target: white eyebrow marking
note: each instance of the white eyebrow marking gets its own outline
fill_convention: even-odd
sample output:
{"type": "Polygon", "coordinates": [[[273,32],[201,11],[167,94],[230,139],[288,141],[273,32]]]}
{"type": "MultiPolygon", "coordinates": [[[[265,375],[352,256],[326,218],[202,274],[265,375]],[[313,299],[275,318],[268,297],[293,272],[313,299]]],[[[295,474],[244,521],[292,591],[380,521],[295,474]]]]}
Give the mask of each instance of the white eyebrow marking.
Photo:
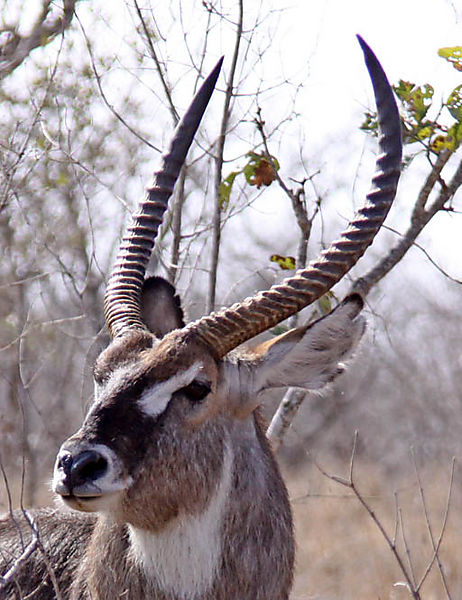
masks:
{"type": "Polygon", "coordinates": [[[100,383],[94,381],[94,392],[93,401],[87,412],[87,419],[93,411],[100,405],[100,402],[103,397],[110,397],[117,393],[123,386],[125,382],[129,381],[130,376],[133,372],[133,364],[131,363],[114,370],[107,381],[100,383]]]}
{"type": "Polygon", "coordinates": [[[185,370],[177,373],[168,379],[162,382],[153,385],[144,391],[138,401],[138,404],[145,414],[151,417],[156,417],[164,412],[174,392],[175,392],[191,383],[198,373],[203,365],[198,361],[185,370]]]}

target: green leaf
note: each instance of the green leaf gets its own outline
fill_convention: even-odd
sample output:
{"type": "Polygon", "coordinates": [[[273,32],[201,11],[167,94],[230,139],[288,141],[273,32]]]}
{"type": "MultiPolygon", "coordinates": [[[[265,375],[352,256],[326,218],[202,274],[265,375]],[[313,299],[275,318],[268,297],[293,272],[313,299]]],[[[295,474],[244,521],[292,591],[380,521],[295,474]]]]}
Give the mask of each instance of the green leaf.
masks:
{"type": "Polygon", "coordinates": [[[70,180],[68,174],[62,171],[63,172],[60,172],[56,181],[56,184],[59,186],[64,186],[68,184],[70,180]]]}
{"type": "Polygon", "coordinates": [[[286,270],[294,270],[296,267],[296,261],[294,257],[290,256],[283,256],[276,254],[270,256],[270,261],[277,263],[281,269],[286,270]]]}
{"type": "Polygon", "coordinates": [[[462,84],[453,89],[446,102],[446,105],[451,115],[458,121],[462,121],[462,84]]]}
{"type": "Polygon", "coordinates": [[[456,150],[462,141],[462,123],[457,122],[449,129],[444,141],[447,148],[452,151],[456,150]]]}
{"type": "Polygon", "coordinates": [[[332,308],[332,299],[335,298],[333,292],[329,291],[321,297],[317,302],[317,304],[320,310],[322,315],[325,315],[331,312],[332,308]]]}
{"type": "Polygon", "coordinates": [[[462,46],[456,46],[452,47],[446,47],[438,49],[438,55],[446,60],[451,63],[454,68],[459,71],[462,71],[462,46]]]}
{"type": "Polygon", "coordinates": [[[428,84],[421,86],[417,86],[412,90],[409,102],[409,105],[415,116],[416,120],[419,124],[426,115],[431,105],[431,100],[433,96],[434,90],[432,86],[428,84]]]}
{"type": "Polygon", "coordinates": [[[272,329],[270,330],[270,334],[277,336],[287,332],[288,330],[289,332],[289,327],[288,327],[284,325],[277,325],[272,329]]]}
{"type": "Polygon", "coordinates": [[[443,149],[448,149],[454,151],[456,148],[457,143],[456,138],[456,131],[451,132],[452,128],[451,127],[447,135],[439,135],[435,137],[432,141],[430,145],[430,149],[438,155],[443,149]]]}
{"type": "Polygon", "coordinates": [[[455,124],[454,124],[451,129],[452,130],[456,140],[456,146],[460,145],[462,141],[462,123],[460,122],[455,124]]]}
{"type": "Polygon", "coordinates": [[[409,99],[410,93],[414,86],[414,84],[403,80],[399,80],[399,84],[392,86],[394,91],[400,100],[406,101],[409,99]]]}
{"type": "Polygon", "coordinates": [[[361,130],[371,133],[376,137],[378,133],[378,127],[377,114],[375,113],[367,112],[364,114],[365,118],[363,122],[360,127],[361,130]]]}
{"type": "Polygon", "coordinates": [[[418,86],[410,82],[400,80],[397,86],[393,86],[394,91],[404,106],[410,117],[416,124],[420,124],[426,115],[431,105],[434,92],[433,87],[429,84],[418,86]]]}
{"type": "Polygon", "coordinates": [[[430,124],[419,129],[416,134],[416,138],[420,140],[424,140],[431,137],[433,133],[434,129],[430,124]]]}
{"type": "Polygon", "coordinates": [[[254,177],[255,175],[255,166],[256,166],[254,162],[250,162],[244,167],[243,172],[246,180],[249,185],[251,185],[254,177]]]}
{"type": "Polygon", "coordinates": [[[229,206],[231,190],[235,179],[242,171],[234,171],[229,174],[221,183],[219,187],[219,205],[222,210],[226,210],[229,206]]]}

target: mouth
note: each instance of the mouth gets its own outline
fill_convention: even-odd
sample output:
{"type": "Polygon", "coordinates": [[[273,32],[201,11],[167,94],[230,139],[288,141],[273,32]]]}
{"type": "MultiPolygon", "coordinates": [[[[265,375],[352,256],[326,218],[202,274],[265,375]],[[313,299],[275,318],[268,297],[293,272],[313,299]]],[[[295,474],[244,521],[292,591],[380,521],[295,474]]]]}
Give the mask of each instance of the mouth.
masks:
{"type": "Polygon", "coordinates": [[[64,505],[72,509],[84,512],[102,512],[116,510],[120,496],[129,486],[132,480],[128,477],[115,477],[113,473],[107,473],[105,477],[101,477],[95,480],[88,480],[81,481],[73,477],[63,469],[55,469],[54,477],[52,483],[52,489],[64,505]]]}
{"type": "Polygon", "coordinates": [[[82,500],[98,498],[104,495],[104,491],[98,486],[93,483],[86,483],[82,485],[74,486],[71,485],[67,478],[55,479],[52,485],[54,492],[64,499],[82,499],[82,500]]]}
{"type": "Polygon", "coordinates": [[[73,493],[66,495],[59,495],[63,503],[70,508],[83,512],[97,512],[107,508],[114,496],[114,493],[95,495],[77,495],[73,493]]]}
{"type": "Polygon", "coordinates": [[[74,501],[85,502],[94,500],[98,499],[102,497],[102,495],[82,496],[71,494],[67,496],[62,496],[63,500],[68,501],[74,501]]]}

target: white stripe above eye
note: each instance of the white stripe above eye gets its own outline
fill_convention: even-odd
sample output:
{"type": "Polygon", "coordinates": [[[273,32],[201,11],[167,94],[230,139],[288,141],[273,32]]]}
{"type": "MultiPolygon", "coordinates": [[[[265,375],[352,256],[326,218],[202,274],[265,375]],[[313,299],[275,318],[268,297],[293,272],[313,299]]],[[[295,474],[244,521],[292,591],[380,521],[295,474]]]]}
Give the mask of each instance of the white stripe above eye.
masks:
{"type": "Polygon", "coordinates": [[[196,362],[184,371],[180,371],[168,379],[159,383],[154,384],[142,393],[138,403],[145,414],[151,417],[156,417],[164,412],[173,394],[180,389],[190,384],[199,372],[202,366],[202,362],[196,362]]]}

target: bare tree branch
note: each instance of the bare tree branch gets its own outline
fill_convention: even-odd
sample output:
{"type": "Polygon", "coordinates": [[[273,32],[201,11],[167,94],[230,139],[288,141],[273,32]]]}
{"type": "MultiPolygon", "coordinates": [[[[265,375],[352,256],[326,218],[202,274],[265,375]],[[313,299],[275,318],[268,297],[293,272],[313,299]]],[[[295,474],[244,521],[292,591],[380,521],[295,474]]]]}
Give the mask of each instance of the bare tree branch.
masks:
{"type": "Polygon", "coordinates": [[[42,0],[41,10],[27,35],[18,34],[18,25],[7,27],[1,32],[0,45],[0,80],[14,71],[30,54],[35,48],[46,45],[67,29],[71,24],[75,11],[76,0],[63,0],[63,6],[56,9],[56,4],[50,0],[42,0]]]}
{"type": "Polygon", "coordinates": [[[39,544],[37,535],[36,530],[32,527],[33,536],[31,541],[24,550],[22,554],[16,559],[6,573],[2,577],[0,574],[0,589],[4,588],[8,585],[13,582],[18,572],[28,560],[31,555],[37,550],[39,544]]]}
{"type": "MultiPolygon", "coordinates": [[[[359,490],[355,481],[354,474],[354,470],[358,433],[355,431],[353,446],[350,461],[349,477],[347,479],[327,473],[324,469],[317,465],[318,469],[329,479],[336,482],[352,491],[371,519],[375,524],[389,547],[406,581],[406,585],[414,600],[421,600],[420,593],[413,582],[413,573],[408,570],[396,546],[395,540],[390,537],[386,531],[382,523],[374,511],[365,500],[365,498],[359,490]]],[[[398,515],[401,512],[398,506],[398,515]]]]}
{"type": "MultiPolygon", "coordinates": [[[[443,150],[439,155],[417,197],[412,213],[409,227],[400,240],[368,273],[353,282],[351,291],[360,293],[364,296],[391,270],[396,266],[412,246],[416,245],[423,250],[416,242],[417,237],[432,218],[450,202],[462,184],[462,160],[459,164],[448,185],[442,178],[441,173],[452,154],[449,150],[443,150]],[[440,186],[440,190],[434,201],[428,205],[430,195],[437,182],[440,186]]],[[[281,446],[284,437],[303,401],[305,393],[298,390],[293,390],[289,388],[275,414],[268,429],[267,434],[276,450],[281,446]]],[[[280,184],[281,186],[291,198],[295,194],[280,184]]],[[[303,235],[304,231],[297,216],[297,220],[303,235]]],[[[280,177],[275,170],[275,172],[279,183],[280,177]]],[[[261,122],[258,128],[263,131],[261,122]]]]}
{"type": "MultiPolygon", "coordinates": [[[[271,166],[276,180],[283,191],[291,201],[292,207],[300,232],[296,263],[298,268],[306,267],[308,244],[312,229],[313,222],[319,210],[320,202],[316,202],[316,207],[310,218],[305,201],[305,191],[304,186],[306,180],[299,183],[299,187],[295,190],[291,189],[282,178],[276,166],[273,158],[269,150],[268,141],[264,126],[261,109],[258,107],[255,122],[261,136],[267,162],[271,166]]],[[[295,417],[308,392],[299,388],[288,388],[275,413],[267,430],[266,434],[276,452],[279,448],[287,431],[295,417]]],[[[298,322],[298,313],[289,319],[290,327],[296,327],[298,322]]]]}
{"type": "Polygon", "coordinates": [[[289,428],[306,396],[307,392],[299,388],[288,388],[275,413],[267,430],[266,434],[272,445],[274,451],[277,451],[282,443],[288,428],[289,428]]]}
{"type": "Polygon", "coordinates": [[[400,240],[368,273],[353,282],[351,291],[358,292],[365,296],[388,272],[394,268],[412,246],[420,233],[437,212],[443,209],[446,203],[450,201],[462,184],[462,160],[459,164],[448,186],[441,178],[441,171],[449,159],[451,152],[443,151],[435,164],[419,194],[414,207],[409,227],[400,240]],[[437,181],[442,186],[435,200],[427,208],[426,205],[431,192],[437,181]]]}
{"type": "Polygon", "coordinates": [[[451,600],[451,596],[448,585],[446,575],[439,554],[440,548],[447,523],[451,501],[454,477],[455,465],[455,458],[453,458],[447,499],[443,519],[441,530],[437,540],[435,540],[429,518],[428,510],[420,475],[417,465],[414,453],[412,451],[412,458],[419,488],[419,492],[420,496],[426,524],[433,550],[433,555],[426,569],[417,586],[417,589],[420,590],[430,571],[436,560],[438,568],[447,599],[451,600]]]}
{"type": "Polygon", "coordinates": [[[81,30],[83,34],[90,59],[92,68],[101,97],[106,106],[117,119],[134,135],[141,141],[149,147],[160,153],[162,151],[154,145],[134,129],[118,111],[114,107],[110,102],[105,93],[102,84],[101,77],[97,69],[90,40],[85,30],[81,21],[77,17],[81,30]]]}
{"type": "Polygon", "coordinates": [[[243,28],[243,0],[239,0],[239,10],[236,28],[235,41],[232,61],[225,92],[225,100],[223,108],[220,130],[217,143],[217,149],[214,156],[215,170],[214,192],[215,196],[215,203],[212,226],[212,255],[209,279],[209,289],[208,293],[206,311],[209,312],[213,311],[215,307],[216,287],[218,265],[221,236],[221,218],[220,185],[222,181],[222,171],[224,159],[224,149],[230,117],[230,106],[234,91],[234,81],[236,73],[243,28]]]}
{"type": "Polygon", "coordinates": [[[149,30],[148,24],[144,18],[142,11],[137,1],[135,0],[135,8],[143,30],[146,45],[151,56],[154,62],[166,97],[168,102],[169,110],[175,127],[179,120],[179,116],[173,101],[171,90],[171,86],[168,84],[166,75],[158,57],[152,40],[152,35],[149,30]]]}
{"type": "Polygon", "coordinates": [[[408,565],[408,575],[410,579],[412,585],[409,586],[409,582],[408,584],[410,591],[414,591],[418,593],[416,585],[416,580],[414,572],[414,568],[411,556],[410,548],[408,544],[404,524],[403,516],[401,507],[399,507],[398,512],[401,535],[403,542],[407,561],[408,565]]]}
{"type": "Polygon", "coordinates": [[[182,238],[182,214],[185,197],[185,185],[186,169],[183,165],[176,187],[174,194],[174,198],[171,210],[171,227],[173,236],[171,254],[171,263],[168,272],[168,278],[171,283],[174,284],[179,271],[180,250],[180,246],[182,238]]]}
{"type": "Polygon", "coordinates": [[[297,268],[303,268],[306,266],[308,241],[310,237],[313,221],[316,216],[319,206],[317,203],[317,208],[311,218],[309,217],[306,205],[304,200],[305,196],[304,184],[306,180],[300,183],[299,187],[295,191],[288,187],[280,175],[269,150],[268,139],[264,127],[265,124],[262,117],[261,109],[257,108],[257,117],[255,121],[257,128],[260,133],[265,151],[266,158],[273,171],[276,180],[281,188],[291,201],[292,207],[300,232],[300,239],[297,260],[297,268]]]}

